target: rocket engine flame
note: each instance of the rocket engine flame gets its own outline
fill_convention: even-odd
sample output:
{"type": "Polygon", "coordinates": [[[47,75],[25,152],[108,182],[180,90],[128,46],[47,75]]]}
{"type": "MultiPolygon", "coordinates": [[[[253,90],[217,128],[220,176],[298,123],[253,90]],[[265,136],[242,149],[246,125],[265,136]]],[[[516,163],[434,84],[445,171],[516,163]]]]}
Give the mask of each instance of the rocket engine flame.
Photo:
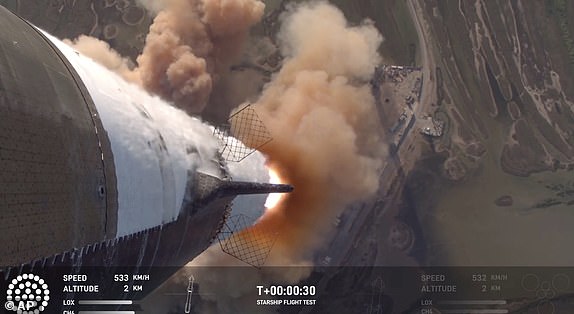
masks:
{"type": "MultiPolygon", "coordinates": [[[[267,210],[271,209],[277,206],[281,201],[284,195],[285,194],[277,193],[270,193],[267,198],[264,205],[267,210]]],[[[268,168],[270,178],[268,183],[279,184],[283,183],[278,173],[278,172],[271,168],[268,168]]]]}

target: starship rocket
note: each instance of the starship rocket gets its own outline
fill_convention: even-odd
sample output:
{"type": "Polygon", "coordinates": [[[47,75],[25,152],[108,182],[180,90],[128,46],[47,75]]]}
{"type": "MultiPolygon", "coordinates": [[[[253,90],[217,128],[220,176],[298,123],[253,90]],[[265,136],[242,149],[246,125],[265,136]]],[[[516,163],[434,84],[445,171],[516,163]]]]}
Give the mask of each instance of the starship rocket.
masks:
{"type": "Polygon", "coordinates": [[[24,265],[37,268],[61,265],[88,266],[132,266],[136,268],[159,266],[182,266],[208,247],[222,226],[231,208],[231,201],[239,194],[290,192],[292,186],[232,181],[219,152],[213,145],[213,130],[198,120],[185,115],[137,87],[128,83],[87,57],[5,9],[0,6],[0,231],[2,242],[0,246],[0,268],[16,271],[24,265]]]}

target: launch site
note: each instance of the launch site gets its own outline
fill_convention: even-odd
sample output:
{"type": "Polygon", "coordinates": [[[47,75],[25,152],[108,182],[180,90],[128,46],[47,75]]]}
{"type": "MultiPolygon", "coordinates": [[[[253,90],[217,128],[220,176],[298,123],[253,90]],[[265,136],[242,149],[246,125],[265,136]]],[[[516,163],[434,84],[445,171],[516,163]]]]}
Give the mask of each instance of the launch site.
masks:
{"type": "Polygon", "coordinates": [[[574,5],[572,1],[433,0],[0,0],[0,240],[0,308],[7,313],[113,314],[240,313],[320,314],[325,313],[412,314],[463,313],[574,313],[574,5]]]}

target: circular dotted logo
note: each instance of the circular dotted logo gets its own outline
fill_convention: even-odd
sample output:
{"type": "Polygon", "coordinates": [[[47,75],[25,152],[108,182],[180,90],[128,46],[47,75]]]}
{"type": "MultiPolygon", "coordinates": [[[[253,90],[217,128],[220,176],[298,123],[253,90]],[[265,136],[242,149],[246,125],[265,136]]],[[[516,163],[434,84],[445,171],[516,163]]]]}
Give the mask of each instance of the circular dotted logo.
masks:
{"type": "Polygon", "coordinates": [[[570,287],[570,278],[567,274],[561,273],[556,274],[549,280],[541,279],[538,275],[530,273],[523,276],[521,284],[524,290],[535,294],[536,297],[539,301],[537,305],[537,312],[540,313],[550,314],[555,313],[555,306],[552,300],[555,298],[558,293],[566,293],[570,287]]]}
{"type": "Polygon", "coordinates": [[[29,274],[18,275],[8,286],[6,294],[5,310],[16,312],[18,314],[37,314],[45,310],[48,305],[50,291],[49,291],[47,283],[37,275],[29,274]]]}

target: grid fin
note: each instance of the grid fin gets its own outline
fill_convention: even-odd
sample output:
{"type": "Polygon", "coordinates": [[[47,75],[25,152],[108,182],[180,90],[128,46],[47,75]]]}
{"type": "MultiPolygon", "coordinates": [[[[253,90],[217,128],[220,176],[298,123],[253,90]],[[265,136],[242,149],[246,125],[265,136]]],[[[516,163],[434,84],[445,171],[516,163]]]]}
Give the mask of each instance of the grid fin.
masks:
{"type": "Polygon", "coordinates": [[[277,237],[277,233],[259,225],[252,225],[253,220],[247,216],[242,214],[238,214],[231,217],[227,220],[218,236],[219,243],[222,250],[226,253],[246,263],[258,268],[264,265],[277,237]]]}
{"type": "Polygon", "coordinates": [[[235,162],[239,162],[272,140],[271,134],[266,127],[250,104],[247,104],[240,110],[231,116],[228,120],[228,124],[214,129],[214,135],[219,139],[219,151],[225,161],[235,162]]]}

